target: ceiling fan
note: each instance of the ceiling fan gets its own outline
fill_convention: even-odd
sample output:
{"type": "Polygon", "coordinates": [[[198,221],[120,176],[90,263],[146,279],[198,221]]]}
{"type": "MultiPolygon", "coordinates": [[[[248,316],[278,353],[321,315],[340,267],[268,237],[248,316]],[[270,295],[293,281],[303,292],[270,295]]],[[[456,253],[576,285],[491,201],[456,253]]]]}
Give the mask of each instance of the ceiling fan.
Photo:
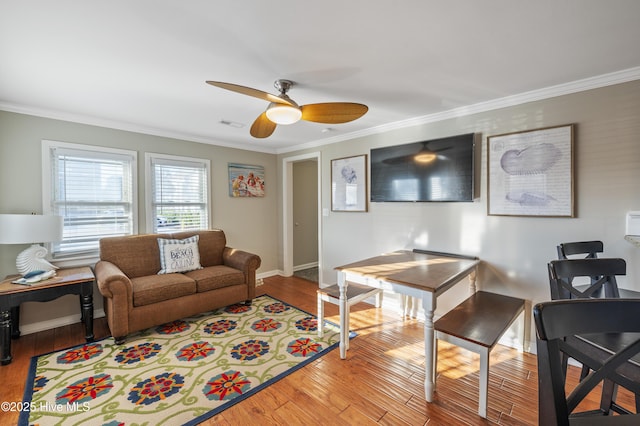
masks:
{"type": "Polygon", "coordinates": [[[280,93],[275,95],[259,90],[235,84],[215,81],[206,81],[207,84],[246,95],[269,101],[270,103],[265,112],[259,115],[251,126],[250,133],[254,138],[266,138],[272,134],[278,124],[293,124],[301,119],[307,121],[330,124],[338,124],[353,121],[363,116],[368,110],[367,106],[359,103],[339,102],[309,104],[300,106],[287,95],[288,90],[294,85],[293,81],[281,79],[275,81],[274,86],[280,93]]]}

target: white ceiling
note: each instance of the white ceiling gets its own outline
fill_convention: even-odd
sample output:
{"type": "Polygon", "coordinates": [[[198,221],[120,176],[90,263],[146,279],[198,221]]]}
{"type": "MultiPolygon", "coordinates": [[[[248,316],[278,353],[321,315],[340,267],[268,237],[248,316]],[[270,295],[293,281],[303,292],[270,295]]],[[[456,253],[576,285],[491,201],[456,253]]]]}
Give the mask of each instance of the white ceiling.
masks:
{"type": "Polygon", "coordinates": [[[414,1],[356,0],[293,1],[275,0],[216,1],[212,0],[114,0],[101,2],[81,0],[0,0],[0,109],[265,152],[278,152],[339,140],[417,122],[619,82],[640,79],[640,1],[634,0],[418,0],[414,1]],[[369,112],[362,118],[351,123],[330,126],[305,122],[279,127],[269,139],[253,139],[248,133],[252,122],[266,107],[268,102],[206,85],[205,80],[226,81],[274,93],[273,82],[282,77],[297,83],[288,94],[299,104],[346,101],[368,104],[369,112]],[[244,124],[240,129],[222,124],[222,120],[244,124]]]}

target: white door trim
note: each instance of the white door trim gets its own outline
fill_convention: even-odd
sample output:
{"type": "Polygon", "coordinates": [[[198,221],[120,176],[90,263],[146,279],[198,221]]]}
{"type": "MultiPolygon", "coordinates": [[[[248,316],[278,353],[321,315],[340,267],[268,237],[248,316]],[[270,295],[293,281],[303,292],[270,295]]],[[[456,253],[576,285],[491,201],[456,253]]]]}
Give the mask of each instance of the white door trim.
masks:
{"type": "Polygon", "coordinates": [[[283,272],[285,276],[289,276],[293,275],[293,173],[293,163],[300,161],[315,159],[317,162],[317,176],[318,186],[317,190],[318,202],[318,255],[319,283],[322,283],[322,214],[321,191],[321,152],[312,152],[305,154],[283,158],[283,189],[283,233],[282,237],[283,245],[283,272]]]}

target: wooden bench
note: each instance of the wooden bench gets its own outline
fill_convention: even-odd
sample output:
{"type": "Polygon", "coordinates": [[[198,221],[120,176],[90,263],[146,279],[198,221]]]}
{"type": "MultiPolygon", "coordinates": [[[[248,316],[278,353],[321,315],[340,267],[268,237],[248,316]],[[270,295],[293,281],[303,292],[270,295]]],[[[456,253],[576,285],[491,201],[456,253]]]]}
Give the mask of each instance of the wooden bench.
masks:
{"type": "MultiPolygon", "coordinates": [[[[347,289],[347,302],[346,323],[349,324],[349,311],[351,306],[366,299],[375,295],[376,299],[375,306],[380,308],[381,302],[382,289],[380,289],[351,282],[348,282],[347,289]]],[[[322,337],[324,328],[324,302],[328,302],[337,305],[340,303],[340,287],[336,284],[323,288],[317,289],[317,304],[318,337],[322,337]]]]}
{"type": "MultiPolygon", "coordinates": [[[[487,406],[489,354],[501,337],[521,313],[525,311],[525,300],[517,298],[484,291],[478,291],[435,322],[434,326],[436,338],[435,365],[437,370],[437,340],[443,340],[479,354],[480,358],[479,387],[479,405],[478,412],[481,417],[486,418],[487,406]]],[[[524,313],[524,326],[523,351],[525,348],[528,334],[526,329],[530,326],[524,313]]]]}

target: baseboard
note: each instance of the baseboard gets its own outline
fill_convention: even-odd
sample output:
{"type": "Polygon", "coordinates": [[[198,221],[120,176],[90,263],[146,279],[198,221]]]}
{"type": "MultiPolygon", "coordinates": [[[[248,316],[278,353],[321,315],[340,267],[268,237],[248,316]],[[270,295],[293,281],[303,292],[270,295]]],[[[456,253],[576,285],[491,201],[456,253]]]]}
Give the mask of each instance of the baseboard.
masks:
{"type": "MultiPolygon", "coordinates": [[[[62,317],[54,318],[50,320],[37,322],[23,325],[20,326],[20,331],[21,335],[31,334],[77,323],[81,321],[81,314],[74,314],[62,317]]],[[[103,309],[94,310],[94,319],[104,317],[105,313],[103,309]]]]}
{"type": "Polygon", "coordinates": [[[256,274],[256,279],[261,279],[269,277],[278,275],[282,275],[282,271],[278,270],[271,270],[273,271],[268,271],[256,274]]]}
{"type": "Polygon", "coordinates": [[[296,271],[318,267],[318,262],[313,262],[309,263],[295,266],[293,268],[294,273],[296,271]]]}

